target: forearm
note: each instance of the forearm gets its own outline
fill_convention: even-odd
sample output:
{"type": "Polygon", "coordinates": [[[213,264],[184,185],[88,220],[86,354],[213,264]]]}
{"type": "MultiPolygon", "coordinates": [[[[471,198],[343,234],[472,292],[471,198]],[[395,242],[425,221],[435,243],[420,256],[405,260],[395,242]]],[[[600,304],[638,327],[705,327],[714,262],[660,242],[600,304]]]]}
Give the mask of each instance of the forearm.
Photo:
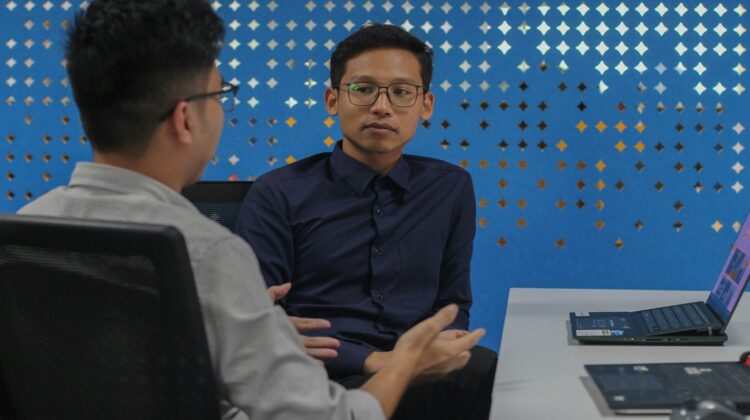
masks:
{"type": "Polygon", "coordinates": [[[390,418],[393,414],[404,393],[415,375],[414,370],[415,363],[388,363],[360,388],[360,389],[373,395],[380,404],[386,418],[390,418]]]}

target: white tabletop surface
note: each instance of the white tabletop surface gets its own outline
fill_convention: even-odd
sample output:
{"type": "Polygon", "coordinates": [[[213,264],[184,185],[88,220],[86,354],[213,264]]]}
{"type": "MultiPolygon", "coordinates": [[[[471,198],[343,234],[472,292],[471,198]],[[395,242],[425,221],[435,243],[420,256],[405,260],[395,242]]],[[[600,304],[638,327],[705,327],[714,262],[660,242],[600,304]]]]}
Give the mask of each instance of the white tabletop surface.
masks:
{"type": "Polygon", "coordinates": [[[728,340],[724,346],[635,346],[613,345],[581,345],[570,338],[569,312],[585,311],[589,312],[630,311],[707,299],[708,292],[682,291],[562,289],[526,289],[514,288],[510,291],[493,392],[493,401],[490,420],[562,419],[588,419],[611,418],[644,420],[649,419],[665,419],[669,416],[638,416],[618,415],[609,410],[604,400],[585,371],[583,364],[667,362],[724,361],[737,360],[742,352],[750,350],[750,296],[744,296],[727,329],[728,340]]]}

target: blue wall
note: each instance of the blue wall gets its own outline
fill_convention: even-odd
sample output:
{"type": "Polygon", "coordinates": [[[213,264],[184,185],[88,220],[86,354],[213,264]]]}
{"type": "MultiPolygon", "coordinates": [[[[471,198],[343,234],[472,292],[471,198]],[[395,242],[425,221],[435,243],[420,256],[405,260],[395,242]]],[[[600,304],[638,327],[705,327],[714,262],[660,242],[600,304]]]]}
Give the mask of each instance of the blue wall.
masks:
{"type": "MultiPolygon", "coordinates": [[[[498,348],[509,287],[568,287],[709,289],[748,210],[746,161],[750,121],[747,74],[749,48],[747,1],[642,1],[606,2],[585,0],[536,2],[502,1],[261,0],[213,2],[229,27],[220,67],[226,79],[239,83],[241,103],[229,118],[219,150],[206,172],[205,179],[250,179],[289,161],[327,150],[340,133],[336,120],[329,120],[321,101],[328,74],[326,63],[333,46],[366,21],[391,21],[429,42],[435,50],[436,113],[408,147],[408,152],[441,158],[468,168],[474,179],[478,203],[478,228],[473,265],[474,305],[472,323],[490,330],[482,344],[498,348]]],[[[51,188],[66,182],[75,161],[90,158],[62,66],[63,29],[79,6],[77,2],[5,1],[0,10],[0,211],[13,211],[51,188]]]]}

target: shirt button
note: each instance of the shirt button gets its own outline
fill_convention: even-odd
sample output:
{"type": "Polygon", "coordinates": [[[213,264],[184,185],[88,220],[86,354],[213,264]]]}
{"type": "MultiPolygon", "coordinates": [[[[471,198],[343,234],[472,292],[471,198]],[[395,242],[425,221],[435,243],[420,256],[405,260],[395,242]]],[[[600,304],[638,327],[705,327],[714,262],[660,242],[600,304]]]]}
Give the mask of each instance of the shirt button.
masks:
{"type": "Polygon", "coordinates": [[[373,256],[374,258],[378,257],[382,255],[382,251],[380,249],[376,248],[373,251],[373,256]]]}
{"type": "Polygon", "coordinates": [[[378,208],[376,208],[375,211],[375,215],[380,216],[382,216],[383,212],[382,209],[378,208]]]}
{"type": "Polygon", "coordinates": [[[383,293],[377,293],[376,296],[378,299],[382,299],[383,297],[383,293]]]}

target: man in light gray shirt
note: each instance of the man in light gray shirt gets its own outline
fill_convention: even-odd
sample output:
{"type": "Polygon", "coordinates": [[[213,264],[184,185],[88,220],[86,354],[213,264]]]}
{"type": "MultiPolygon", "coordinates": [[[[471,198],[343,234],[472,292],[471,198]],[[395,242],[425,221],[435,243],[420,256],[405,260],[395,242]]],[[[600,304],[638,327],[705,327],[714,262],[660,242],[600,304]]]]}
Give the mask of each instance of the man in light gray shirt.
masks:
{"type": "Polygon", "coordinates": [[[255,419],[379,419],[391,416],[408,384],[417,377],[429,381],[465,365],[483,330],[460,334],[440,332],[456,317],[457,308],[452,304],[407,332],[397,343],[391,361],[358,390],[348,391],[328,380],[324,369],[306,353],[302,342],[289,319],[270,299],[251,248],[241,239],[199,213],[178,191],[197,181],[216,148],[222,128],[224,112],[232,109],[238,88],[223,81],[215,64],[223,39],[223,24],[206,0],[95,0],[78,17],[70,32],[66,52],[69,77],[84,127],[94,151],[94,162],[77,164],[68,186],[57,188],[20,210],[27,214],[166,224],[178,227],[185,237],[191,259],[224,417],[255,419]]]}

